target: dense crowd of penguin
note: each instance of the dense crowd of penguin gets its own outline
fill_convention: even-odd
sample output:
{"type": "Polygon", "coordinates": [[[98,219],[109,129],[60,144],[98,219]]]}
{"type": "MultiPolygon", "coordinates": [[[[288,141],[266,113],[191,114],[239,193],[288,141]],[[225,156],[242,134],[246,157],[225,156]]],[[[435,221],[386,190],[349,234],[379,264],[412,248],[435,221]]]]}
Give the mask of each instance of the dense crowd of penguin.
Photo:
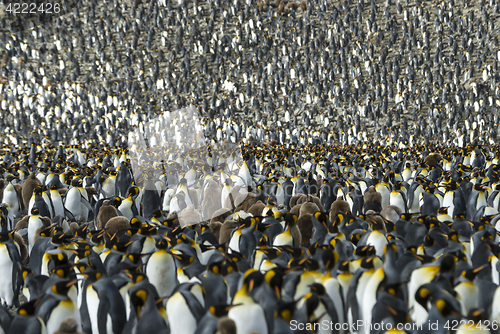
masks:
{"type": "Polygon", "coordinates": [[[0,238],[0,327],[4,333],[241,333],[384,333],[399,326],[410,333],[447,332],[447,328],[460,328],[461,321],[482,332],[495,332],[500,316],[500,249],[498,235],[500,228],[500,147],[472,143],[463,149],[455,146],[381,146],[377,143],[358,145],[280,145],[276,141],[238,146],[234,151],[222,145],[189,151],[174,158],[178,148],[166,148],[169,158],[159,161],[147,161],[137,168],[140,159],[127,148],[96,145],[88,148],[47,144],[22,145],[2,151],[1,173],[0,238]],[[387,324],[370,329],[369,324],[387,324]]]}
{"type": "Polygon", "coordinates": [[[61,3],[61,15],[0,15],[0,272],[0,333],[171,333],[175,334],[396,333],[499,332],[500,310],[500,214],[500,147],[497,143],[500,85],[498,44],[500,4],[497,0],[463,1],[287,1],[283,0],[107,1],[86,0],[61,3]],[[147,135],[147,146],[137,144],[147,135]]]}

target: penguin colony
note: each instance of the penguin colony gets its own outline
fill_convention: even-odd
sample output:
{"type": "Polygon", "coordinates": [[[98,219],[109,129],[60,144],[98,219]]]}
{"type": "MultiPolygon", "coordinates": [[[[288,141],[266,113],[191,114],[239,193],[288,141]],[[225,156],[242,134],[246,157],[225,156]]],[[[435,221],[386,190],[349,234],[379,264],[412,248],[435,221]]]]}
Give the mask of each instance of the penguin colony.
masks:
{"type": "MultiPolygon", "coordinates": [[[[500,102],[498,1],[380,1],[193,1],[93,1],[62,3],[62,15],[42,15],[35,21],[7,14],[0,19],[1,78],[0,217],[0,329],[6,333],[351,333],[498,332],[500,317],[499,175],[497,132],[500,102]],[[194,105],[207,141],[206,146],[180,154],[175,147],[159,153],[154,145],[145,164],[126,146],[131,136],[147,128],[151,119],[194,105]],[[241,153],[226,148],[234,144],[241,153]]],[[[185,122],[174,120],[180,129],[188,126],[185,122]]]]}
{"type": "Polygon", "coordinates": [[[33,144],[2,151],[1,171],[0,260],[2,275],[0,279],[0,326],[5,333],[67,333],[114,333],[158,332],[163,333],[390,333],[388,325],[408,333],[447,332],[452,328],[464,333],[471,328],[494,333],[500,318],[500,249],[498,235],[500,228],[500,146],[485,146],[475,142],[462,149],[456,146],[381,146],[377,143],[358,145],[283,145],[273,142],[240,146],[232,151],[223,146],[207,147],[209,158],[202,158],[198,149],[173,160],[174,148],[170,148],[169,158],[133,169],[137,159],[127,148],[56,146],[49,144],[33,144]],[[243,158],[239,160],[233,155],[240,150],[243,158]],[[387,324],[383,327],[371,327],[367,324],[387,324]]]}

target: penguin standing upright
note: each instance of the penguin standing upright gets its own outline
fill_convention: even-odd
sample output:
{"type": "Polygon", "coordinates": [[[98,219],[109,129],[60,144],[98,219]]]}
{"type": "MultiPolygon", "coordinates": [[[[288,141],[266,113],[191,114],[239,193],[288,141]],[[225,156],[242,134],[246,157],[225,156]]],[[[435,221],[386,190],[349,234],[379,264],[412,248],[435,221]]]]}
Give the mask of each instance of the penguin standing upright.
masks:
{"type": "Polygon", "coordinates": [[[4,203],[8,203],[11,210],[15,218],[18,214],[21,209],[22,206],[19,199],[20,197],[16,188],[12,183],[13,182],[9,182],[3,191],[3,197],[2,202],[4,203]]]}
{"type": "Polygon", "coordinates": [[[31,216],[29,217],[28,224],[28,252],[31,253],[31,251],[35,242],[35,239],[37,231],[44,226],[43,222],[40,215],[39,216],[39,211],[37,208],[33,208],[31,212],[31,216]]]}
{"type": "Polygon", "coordinates": [[[37,333],[45,334],[47,333],[45,324],[43,320],[36,314],[36,307],[40,301],[39,299],[28,302],[22,305],[18,308],[17,313],[12,321],[10,326],[6,332],[8,334],[26,333],[33,334],[39,334],[37,333]]]}
{"type": "Polygon", "coordinates": [[[236,324],[238,334],[249,334],[253,332],[264,334],[268,334],[268,327],[264,311],[261,305],[256,303],[249,294],[253,288],[254,285],[256,285],[254,280],[259,279],[259,275],[260,273],[250,268],[245,274],[242,287],[240,289],[235,295],[231,304],[235,306],[229,310],[228,315],[236,324]]]}
{"type": "Polygon", "coordinates": [[[65,214],[63,201],[58,189],[57,185],[51,185],[50,188],[49,194],[54,210],[54,216],[58,216],[65,217],[65,214]]]}
{"type": "Polygon", "coordinates": [[[83,196],[78,186],[72,186],[66,193],[64,199],[64,205],[66,209],[70,212],[77,222],[86,222],[88,217],[85,215],[92,209],[89,203],[87,198],[83,197],[83,196]]]}
{"type": "Polygon", "coordinates": [[[382,209],[382,195],[376,191],[375,187],[374,186],[370,186],[367,190],[364,195],[364,213],[365,213],[369,210],[371,210],[379,213],[382,209]]]}
{"type": "Polygon", "coordinates": [[[167,326],[165,319],[166,315],[166,310],[161,306],[162,299],[156,299],[155,294],[146,289],[140,288],[142,289],[131,289],[130,299],[131,305],[131,315],[129,320],[123,330],[123,334],[136,333],[147,333],[151,332],[163,334],[167,334],[172,333],[167,326]]]}
{"type": "Polygon", "coordinates": [[[19,292],[23,282],[21,272],[19,265],[22,261],[19,249],[19,247],[13,239],[14,231],[9,232],[0,232],[0,267],[3,273],[0,277],[0,300],[5,304],[11,306],[19,306],[19,292]]]}
{"type": "Polygon", "coordinates": [[[160,297],[163,298],[170,296],[177,285],[177,281],[176,268],[174,258],[167,250],[169,244],[166,239],[160,239],[156,244],[156,250],[149,258],[145,268],[145,272],[148,277],[150,282],[156,289],[160,297]]]}
{"type": "Polygon", "coordinates": [[[131,187],[133,183],[133,179],[130,171],[126,163],[127,162],[122,161],[120,165],[117,169],[118,173],[117,171],[115,186],[115,192],[116,196],[123,196],[123,197],[127,196],[127,192],[130,187],[131,187]]]}
{"type": "Polygon", "coordinates": [[[205,313],[205,311],[200,303],[193,293],[181,290],[176,292],[168,299],[166,309],[167,313],[169,316],[170,334],[194,334],[196,330],[198,322],[199,322],[205,313]]]}
{"type": "Polygon", "coordinates": [[[156,187],[153,181],[153,174],[145,171],[144,176],[146,180],[143,191],[142,199],[143,209],[143,216],[147,218],[151,217],[151,216],[155,211],[160,209],[161,205],[161,200],[156,187]]]}
{"type": "Polygon", "coordinates": [[[25,208],[27,205],[28,207],[29,201],[33,193],[33,191],[37,186],[41,186],[41,182],[36,178],[36,174],[32,172],[24,182],[22,188],[22,197],[24,204],[25,208]]]}
{"type": "Polygon", "coordinates": [[[83,330],[94,334],[115,333],[121,333],[126,321],[126,312],[124,302],[118,289],[109,278],[103,277],[101,272],[95,271],[86,271],[81,275],[87,278],[82,288],[82,300],[80,310],[83,330]]]}
{"type": "Polygon", "coordinates": [[[62,321],[68,317],[76,318],[77,324],[77,330],[81,330],[80,315],[76,301],[74,301],[67,295],[72,286],[78,282],[76,281],[63,280],[56,283],[50,288],[50,292],[45,295],[37,306],[36,309],[36,314],[42,318],[46,325],[47,333],[50,334],[54,334],[59,328],[62,321]]]}

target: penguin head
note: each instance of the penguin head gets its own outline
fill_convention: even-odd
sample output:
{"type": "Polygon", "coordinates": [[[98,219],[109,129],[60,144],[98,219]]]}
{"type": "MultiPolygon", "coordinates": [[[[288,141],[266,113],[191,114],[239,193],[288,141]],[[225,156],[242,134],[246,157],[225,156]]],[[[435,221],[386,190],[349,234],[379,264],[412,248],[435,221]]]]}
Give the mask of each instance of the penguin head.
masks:
{"type": "Polygon", "coordinates": [[[292,320],[292,316],[295,310],[295,304],[294,302],[290,302],[288,303],[284,303],[280,305],[279,305],[278,309],[275,310],[274,314],[274,318],[281,318],[285,320],[286,322],[290,322],[292,320]]]}
{"type": "Polygon", "coordinates": [[[186,253],[176,249],[172,249],[171,252],[173,257],[174,256],[180,262],[181,266],[186,266],[190,264],[195,261],[194,257],[186,253]]]}
{"type": "Polygon", "coordinates": [[[147,279],[146,275],[138,271],[128,270],[128,269],[124,271],[126,276],[135,284],[147,279]]]}
{"type": "Polygon", "coordinates": [[[277,299],[281,299],[281,288],[283,283],[284,271],[280,269],[276,268],[273,268],[265,273],[264,278],[266,282],[272,290],[276,292],[277,299]]]}
{"type": "Polygon", "coordinates": [[[314,283],[310,285],[310,288],[311,292],[315,292],[316,293],[320,296],[324,295],[326,292],[326,290],[324,286],[320,283],[314,283]]]}
{"type": "Polygon", "coordinates": [[[132,305],[133,305],[136,312],[137,317],[140,318],[142,309],[146,304],[147,299],[150,298],[148,291],[145,289],[140,289],[138,290],[133,292],[130,297],[130,301],[132,305]]]}
{"type": "Polygon", "coordinates": [[[339,259],[339,255],[335,250],[331,249],[327,249],[322,252],[321,257],[323,263],[326,271],[329,272],[332,270],[339,259]]]}
{"type": "Polygon", "coordinates": [[[219,318],[226,317],[230,309],[238,305],[218,304],[210,306],[209,311],[211,314],[217,318],[219,318]]]}
{"type": "Polygon", "coordinates": [[[454,315],[459,317],[462,318],[462,316],[459,312],[458,310],[454,309],[453,305],[446,300],[442,299],[437,299],[434,303],[434,304],[439,312],[440,312],[442,316],[446,317],[450,315],[454,315]]]}
{"type": "Polygon", "coordinates": [[[15,232],[15,230],[11,231],[6,231],[0,232],[0,242],[4,243],[5,242],[13,238],[13,236],[15,232]]]}
{"type": "Polygon", "coordinates": [[[381,266],[382,264],[382,262],[380,258],[376,256],[370,256],[368,257],[362,258],[360,266],[365,269],[375,269],[381,266]]]}
{"type": "Polygon", "coordinates": [[[488,317],[484,309],[475,308],[471,308],[467,314],[467,316],[466,318],[470,320],[475,324],[484,323],[488,318],[488,317]]]}
{"type": "Polygon", "coordinates": [[[452,271],[455,267],[458,259],[455,255],[451,254],[445,254],[440,264],[440,272],[447,272],[452,271]]]}
{"type": "Polygon", "coordinates": [[[158,240],[157,240],[156,244],[156,248],[159,249],[168,249],[166,248],[170,247],[170,243],[171,239],[167,237],[164,236],[164,237],[158,240]]]}
{"type": "Polygon", "coordinates": [[[118,196],[114,197],[111,201],[110,199],[109,205],[114,206],[116,208],[118,208],[122,203],[122,198],[118,196]]]}
{"type": "Polygon", "coordinates": [[[257,271],[253,269],[250,269],[245,273],[243,281],[243,286],[248,291],[246,292],[250,292],[261,285],[265,280],[264,275],[259,271],[257,271]]]}
{"type": "Polygon", "coordinates": [[[133,217],[130,222],[131,227],[137,229],[141,228],[143,225],[143,224],[139,218],[137,217],[133,217]]]}
{"type": "Polygon", "coordinates": [[[141,228],[139,228],[138,233],[145,236],[151,236],[157,234],[157,228],[153,225],[149,225],[145,226],[141,226],[141,228]]]}
{"type": "Polygon", "coordinates": [[[86,270],[84,271],[86,272],[82,273],[77,274],[84,277],[91,282],[95,282],[99,280],[102,276],[102,273],[97,270],[91,269],[90,270],[86,270]]]}
{"type": "Polygon", "coordinates": [[[54,284],[51,289],[51,292],[58,295],[66,296],[70,288],[78,282],[77,280],[70,281],[68,280],[64,280],[54,284]]]}
{"type": "Polygon", "coordinates": [[[73,270],[73,265],[72,265],[68,263],[68,264],[59,265],[53,268],[52,267],[51,274],[56,275],[61,278],[66,279],[68,276],[73,270]]]}
{"type": "Polygon", "coordinates": [[[16,313],[22,316],[31,316],[35,315],[37,305],[38,305],[41,300],[41,298],[22,304],[18,309],[16,313]]]}

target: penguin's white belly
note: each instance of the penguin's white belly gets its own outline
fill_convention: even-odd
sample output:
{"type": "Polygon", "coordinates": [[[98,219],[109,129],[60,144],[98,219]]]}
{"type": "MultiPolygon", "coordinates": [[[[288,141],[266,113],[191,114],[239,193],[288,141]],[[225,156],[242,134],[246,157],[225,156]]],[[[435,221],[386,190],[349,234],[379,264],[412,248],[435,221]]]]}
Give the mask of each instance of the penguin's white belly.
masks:
{"type": "Polygon", "coordinates": [[[265,314],[261,306],[257,304],[247,305],[238,306],[233,308],[229,311],[228,316],[230,318],[235,322],[238,334],[249,334],[253,332],[263,334],[268,334],[268,330],[266,321],[265,314]]]}
{"type": "Polygon", "coordinates": [[[168,316],[170,326],[171,334],[193,334],[196,330],[197,324],[196,320],[192,314],[184,298],[180,293],[176,293],[168,300],[166,309],[168,316]]]}
{"type": "Polygon", "coordinates": [[[77,331],[80,332],[81,330],[81,326],[80,315],[78,310],[75,304],[70,300],[66,301],[61,301],[59,305],[54,308],[51,313],[46,325],[46,329],[48,334],[52,334],[56,332],[59,328],[61,323],[65,318],[70,317],[74,318],[78,322],[77,331]]]}
{"type": "Polygon", "coordinates": [[[29,251],[30,255],[33,246],[35,242],[34,240],[36,235],[36,231],[42,227],[43,225],[41,219],[30,219],[28,225],[28,231],[29,251]]]}
{"type": "Polygon", "coordinates": [[[379,256],[383,257],[384,253],[384,248],[388,243],[387,238],[381,233],[377,231],[373,231],[368,237],[366,241],[366,245],[373,245],[376,251],[376,255],[379,256]]]}
{"type": "Polygon", "coordinates": [[[77,221],[80,221],[81,217],[82,210],[81,205],[81,195],[77,188],[71,188],[68,192],[65,202],[65,206],[68,211],[74,216],[77,221]]]}
{"type": "Polygon", "coordinates": [[[160,297],[168,297],[172,292],[176,286],[176,271],[175,264],[172,258],[169,254],[164,251],[158,251],[151,256],[146,267],[146,274],[149,279],[150,283],[155,287],[160,297]]]}
{"type": "Polygon", "coordinates": [[[7,248],[5,244],[0,244],[0,268],[2,268],[2,274],[0,280],[0,300],[5,301],[8,305],[12,305],[13,299],[14,294],[12,284],[12,277],[13,263],[11,259],[7,248]]]}
{"type": "Polygon", "coordinates": [[[53,196],[52,201],[52,203],[54,207],[54,215],[56,216],[60,216],[64,217],[64,208],[60,195],[59,197],[53,196]]]}
{"type": "Polygon", "coordinates": [[[19,203],[17,193],[14,191],[8,191],[6,188],[3,193],[3,203],[8,203],[11,209],[15,216],[18,212],[19,210],[19,203]]]}
{"type": "Polygon", "coordinates": [[[89,317],[91,323],[92,329],[92,333],[95,334],[99,334],[98,325],[98,314],[99,302],[99,298],[96,291],[95,291],[91,285],[87,287],[87,306],[89,317]]]}

